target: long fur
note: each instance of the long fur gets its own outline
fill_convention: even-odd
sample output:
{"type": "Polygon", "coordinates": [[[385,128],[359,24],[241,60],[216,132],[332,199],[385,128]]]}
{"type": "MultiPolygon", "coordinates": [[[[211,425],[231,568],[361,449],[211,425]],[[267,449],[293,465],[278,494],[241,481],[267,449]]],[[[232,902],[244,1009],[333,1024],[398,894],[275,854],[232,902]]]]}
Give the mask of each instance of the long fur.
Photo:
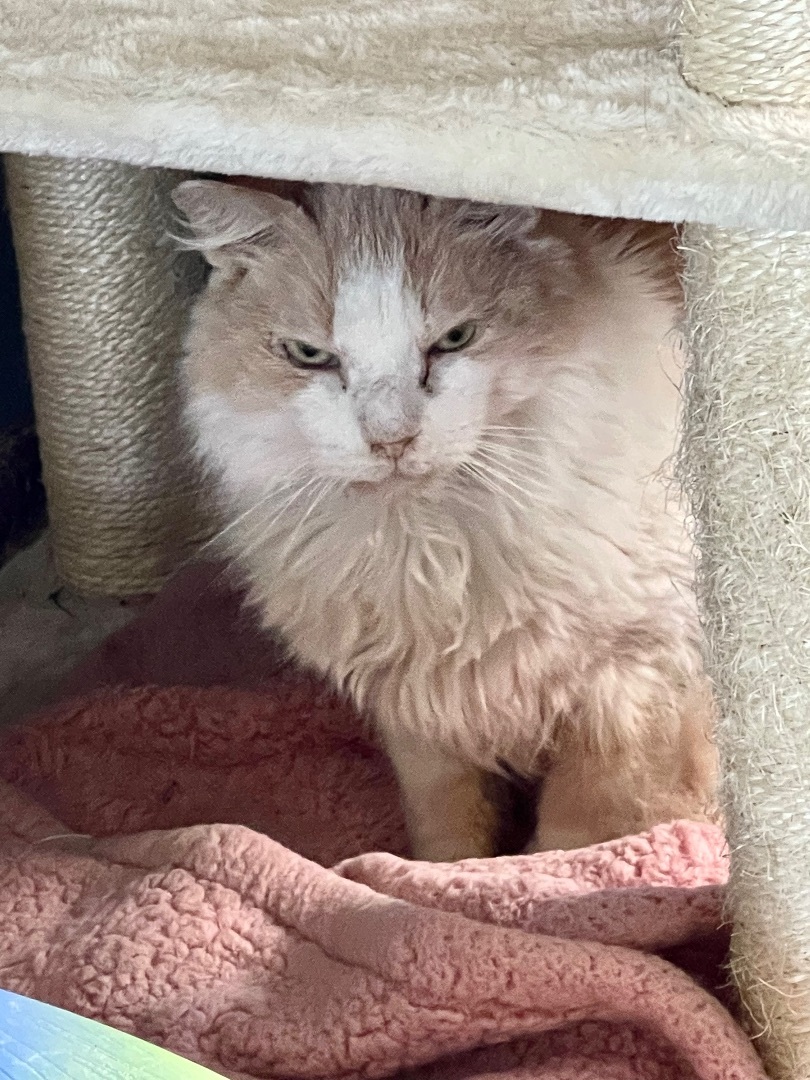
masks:
{"type": "Polygon", "coordinates": [[[391,740],[405,733],[418,742],[492,771],[505,764],[535,775],[564,743],[609,757],[620,752],[666,787],[671,759],[658,769],[656,754],[677,744],[701,683],[700,642],[683,505],[667,469],[677,426],[680,357],[674,327],[679,311],[670,235],[662,230],[436,200],[397,191],[325,186],[310,189],[301,208],[264,192],[229,192],[198,184],[177,197],[218,270],[196,311],[185,366],[188,412],[201,457],[213,471],[226,515],[221,544],[242,568],[266,625],[281,628],[296,654],[344,689],[391,740]],[[426,342],[472,314],[484,328],[467,352],[440,357],[433,384],[421,384],[426,342]],[[282,336],[347,353],[341,373],[293,371],[282,353],[282,336]],[[419,434],[394,473],[369,450],[375,438],[419,434]]]}

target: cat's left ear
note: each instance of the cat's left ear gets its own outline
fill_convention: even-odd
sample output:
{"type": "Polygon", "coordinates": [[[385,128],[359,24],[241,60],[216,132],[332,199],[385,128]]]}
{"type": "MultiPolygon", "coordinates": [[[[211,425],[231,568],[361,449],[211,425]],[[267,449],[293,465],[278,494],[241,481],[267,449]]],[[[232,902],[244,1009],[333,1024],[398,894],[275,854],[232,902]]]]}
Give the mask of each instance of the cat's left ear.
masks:
{"type": "Polygon", "coordinates": [[[534,238],[542,212],[539,208],[530,207],[480,203],[465,201],[459,205],[454,215],[457,225],[462,229],[476,232],[494,241],[509,241],[522,240],[530,243],[534,238]]]}
{"type": "Polygon", "coordinates": [[[185,244],[201,252],[212,266],[221,267],[248,262],[263,250],[300,239],[302,232],[314,228],[306,213],[295,203],[270,192],[214,180],[190,180],[177,185],[172,194],[173,202],[183,214],[193,236],[185,244]]]}

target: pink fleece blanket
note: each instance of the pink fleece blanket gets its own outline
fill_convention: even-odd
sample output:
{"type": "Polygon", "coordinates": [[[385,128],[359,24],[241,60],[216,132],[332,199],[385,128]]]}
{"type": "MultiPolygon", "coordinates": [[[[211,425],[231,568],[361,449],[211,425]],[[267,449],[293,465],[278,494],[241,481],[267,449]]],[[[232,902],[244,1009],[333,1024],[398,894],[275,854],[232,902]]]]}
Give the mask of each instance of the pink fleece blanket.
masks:
{"type": "Polygon", "coordinates": [[[758,1080],[765,1076],[749,1043],[721,1002],[725,937],[720,928],[726,864],[723,838],[714,828],[680,822],[594,849],[434,866],[409,861],[392,777],[384,759],[349,710],[258,635],[214,574],[205,570],[185,575],[135,623],[107,643],[71,680],[67,702],[5,738],[0,763],[0,985],[113,1024],[238,1078],[337,1078],[395,1076],[402,1080],[758,1080]]]}

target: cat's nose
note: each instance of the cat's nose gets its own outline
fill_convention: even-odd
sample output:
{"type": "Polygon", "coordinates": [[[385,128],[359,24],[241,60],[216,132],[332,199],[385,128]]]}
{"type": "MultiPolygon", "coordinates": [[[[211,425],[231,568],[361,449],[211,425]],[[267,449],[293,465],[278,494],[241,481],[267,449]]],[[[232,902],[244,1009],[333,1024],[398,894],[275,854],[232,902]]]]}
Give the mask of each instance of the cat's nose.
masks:
{"type": "Polygon", "coordinates": [[[393,441],[380,441],[371,443],[370,448],[373,453],[393,461],[399,460],[403,455],[408,446],[414,442],[416,435],[412,435],[405,438],[393,441]]]}

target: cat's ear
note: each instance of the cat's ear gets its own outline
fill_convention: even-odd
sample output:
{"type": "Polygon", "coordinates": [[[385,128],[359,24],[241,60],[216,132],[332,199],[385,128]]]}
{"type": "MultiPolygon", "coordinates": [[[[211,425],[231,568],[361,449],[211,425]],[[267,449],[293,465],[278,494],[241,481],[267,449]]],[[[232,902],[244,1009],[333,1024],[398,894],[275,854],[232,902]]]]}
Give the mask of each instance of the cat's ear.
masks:
{"type": "Polygon", "coordinates": [[[188,247],[200,251],[212,266],[222,267],[250,261],[262,250],[282,245],[311,223],[304,211],[294,203],[273,193],[214,180],[190,180],[177,185],[172,194],[174,203],[184,216],[192,235],[179,241],[188,247]]]}
{"type": "Polygon", "coordinates": [[[494,241],[509,241],[522,240],[530,243],[534,236],[542,211],[532,207],[465,202],[458,205],[454,217],[457,226],[465,231],[469,230],[494,241]]]}

